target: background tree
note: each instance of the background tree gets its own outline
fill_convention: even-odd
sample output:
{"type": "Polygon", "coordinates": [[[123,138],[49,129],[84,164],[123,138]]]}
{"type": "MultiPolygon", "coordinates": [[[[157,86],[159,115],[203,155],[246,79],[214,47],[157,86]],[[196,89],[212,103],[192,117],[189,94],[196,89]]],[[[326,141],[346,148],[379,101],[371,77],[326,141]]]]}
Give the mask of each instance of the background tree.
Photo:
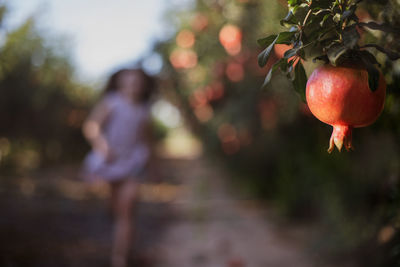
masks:
{"type": "MultiPolygon", "coordinates": [[[[74,80],[74,70],[71,64],[66,50],[60,41],[60,44],[50,42],[39,33],[35,26],[34,19],[30,18],[16,29],[11,30],[0,27],[6,37],[0,48],[0,90],[1,94],[0,103],[0,164],[3,168],[8,167],[16,168],[21,171],[38,167],[47,162],[56,162],[62,159],[70,159],[86,150],[86,145],[81,136],[80,129],[81,122],[86,115],[88,105],[94,93],[87,87],[74,80]]],[[[1,6],[1,19],[6,19],[6,6],[1,6]]]]}

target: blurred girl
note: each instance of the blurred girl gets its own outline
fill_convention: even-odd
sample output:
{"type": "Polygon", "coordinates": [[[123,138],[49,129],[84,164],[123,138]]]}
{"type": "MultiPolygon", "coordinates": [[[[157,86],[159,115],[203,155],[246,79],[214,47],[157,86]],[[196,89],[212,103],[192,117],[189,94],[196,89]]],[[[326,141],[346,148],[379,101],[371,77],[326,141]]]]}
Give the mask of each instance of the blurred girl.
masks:
{"type": "Polygon", "coordinates": [[[114,234],[111,258],[111,267],[125,267],[132,240],[133,224],[132,216],[135,203],[138,199],[139,184],[143,179],[150,155],[149,130],[150,121],[149,116],[149,100],[153,87],[153,80],[140,69],[124,69],[117,72],[110,77],[101,101],[96,105],[83,126],[83,133],[92,146],[92,150],[85,159],[84,166],[84,173],[90,180],[101,179],[109,182],[111,186],[111,208],[114,220],[114,234]]]}

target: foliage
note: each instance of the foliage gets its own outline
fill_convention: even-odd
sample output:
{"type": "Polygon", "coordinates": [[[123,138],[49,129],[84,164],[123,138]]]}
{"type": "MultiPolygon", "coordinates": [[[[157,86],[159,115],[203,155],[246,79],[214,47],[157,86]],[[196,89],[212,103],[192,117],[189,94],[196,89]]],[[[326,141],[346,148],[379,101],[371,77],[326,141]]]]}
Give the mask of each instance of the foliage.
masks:
{"type": "Polygon", "coordinates": [[[400,53],[396,52],[373,43],[367,43],[363,45],[358,45],[361,37],[360,32],[365,28],[384,31],[394,35],[400,35],[400,28],[391,27],[389,24],[379,24],[375,22],[364,22],[360,20],[356,13],[360,0],[288,0],[289,11],[285,18],[280,21],[281,25],[289,29],[276,35],[271,35],[265,38],[259,40],[259,44],[266,47],[264,51],[259,54],[259,66],[264,67],[274,44],[287,44],[292,46],[286,51],[283,58],[274,65],[271,69],[265,80],[265,84],[269,82],[271,78],[271,73],[277,69],[278,67],[292,79],[295,89],[303,94],[305,90],[307,80],[304,72],[300,71],[302,68],[302,63],[296,61],[301,59],[305,60],[310,57],[328,62],[334,66],[340,65],[346,62],[363,62],[368,71],[370,87],[373,92],[377,89],[379,78],[379,72],[374,65],[379,65],[374,55],[364,48],[374,48],[387,55],[389,59],[395,60],[400,58],[400,53]]]}
{"type": "MultiPolygon", "coordinates": [[[[38,33],[33,19],[29,19],[16,29],[0,28],[6,40],[0,45],[0,127],[1,131],[0,142],[0,167],[13,167],[20,171],[27,170],[38,167],[42,164],[48,162],[55,162],[61,159],[73,158],[76,154],[80,154],[87,149],[80,132],[80,125],[82,120],[86,115],[89,101],[92,97],[91,92],[88,88],[74,81],[74,72],[65,50],[58,46],[49,45],[47,40],[38,33]]],[[[2,6],[2,14],[7,10],[2,6]]]]}
{"type": "MultiPolygon", "coordinates": [[[[399,43],[395,33],[390,31],[376,32],[365,25],[356,27],[358,35],[348,38],[354,30],[344,34],[340,31],[357,23],[364,23],[372,18],[380,25],[392,29],[399,24],[400,9],[396,1],[366,1],[358,3],[359,8],[354,11],[354,2],[346,1],[346,7],[341,11],[342,0],[333,6],[330,1],[290,1],[288,15],[284,20],[287,1],[227,0],[223,1],[197,0],[190,11],[170,11],[178,31],[170,40],[159,44],[157,51],[163,56],[165,65],[161,75],[164,80],[162,89],[179,107],[194,131],[203,141],[209,158],[219,161],[232,171],[234,177],[233,181],[244,196],[266,199],[277,207],[281,213],[292,218],[318,221],[319,236],[310,240],[310,247],[314,253],[322,253],[328,259],[345,260],[349,257],[356,260],[360,266],[394,266],[399,257],[395,252],[398,247],[398,219],[400,160],[398,136],[400,132],[399,122],[400,114],[398,89],[400,82],[398,61],[388,61],[381,51],[399,51],[399,43]],[[363,57],[373,56],[379,64],[388,82],[388,96],[383,116],[372,127],[358,130],[355,142],[355,151],[351,153],[326,155],[323,147],[330,128],[323,128],[296,95],[291,91],[293,87],[303,96],[307,73],[317,64],[307,59],[319,57],[328,61],[326,38],[335,38],[337,44],[347,44],[339,54],[348,55],[358,46],[363,57]],[[232,25],[228,40],[224,40],[221,33],[226,25],[232,25]],[[182,31],[191,32],[187,47],[181,41],[182,31]],[[178,51],[188,51],[181,62],[173,64],[178,51]],[[363,47],[367,44],[376,44],[386,50],[363,47]],[[260,92],[259,88],[264,80],[268,89],[260,92]],[[271,79],[273,71],[278,69],[283,71],[271,79]],[[257,60],[264,68],[256,68],[257,60]],[[265,51],[258,50],[260,44],[265,51]],[[265,39],[259,37],[269,34],[265,39]],[[326,31],[331,26],[336,28],[326,31]],[[328,32],[321,36],[323,30],[328,32]],[[303,27],[308,12],[308,17],[303,27]]],[[[330,51],[331,60],[339,62],[342,58],[330,51]]]]}

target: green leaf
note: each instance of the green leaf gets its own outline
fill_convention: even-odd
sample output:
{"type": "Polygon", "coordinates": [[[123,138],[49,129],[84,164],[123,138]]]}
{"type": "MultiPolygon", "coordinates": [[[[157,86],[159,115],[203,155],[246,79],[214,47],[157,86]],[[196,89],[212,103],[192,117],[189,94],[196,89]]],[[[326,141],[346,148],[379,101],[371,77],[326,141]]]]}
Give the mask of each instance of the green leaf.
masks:
{"type": "Polygon", "coordinates": [[[260,67],[264,67],[268,61],[269,58],[273,48],[276,43],[279,44],[291,44],[292,37],[296,34],[295,30],[294,32],[281,32],[273,41],[272,38],[275,35],[272,35],[266,38],[259,40],[259,43],[267,44],[269,43],[268,47],[261,52],[258,57],[258,63],[260,67]]]}
{"type": "Polygon", "coordinates": [[[372,92],[376,91],[378,89],[379,83],[380,74],[378,70],[372,65],[368,65],[370,66],[367,66],[368,76],[368,81],[369,87],[372,92]]]}
{"type": "Polygon", "coordinates": [[[330,47],[327,51],[327,55],[331,64],[334,66],[337,66],[340,62],[340,57],[344,55],[349,49],[344,45],[341,43],[337,43],[330,46],[330,47]]]}
{"type": "Polygon", "coordinates": [[[320,23],[320,27],[323,27],[326,21],[330,16],[331,18],[331,14],[325,14],[320,23]]]}
{"type": "Polygon", "coordinates": [[[307,77],[305,71],[305,70],[301,62],[299,61],[298,60],[296,67],[295,65],[294,74],[295,76],[293,82],[292,81],[295,90],[298,92],[303,102],[306,102],[305,92],[306,92],[307,77]]]}
{"type": "Polygon", "coordinates": [[[379,66],[380,65],[373,54],[366,50],[362,50],[357,52],[361,60],[368,62],[371,64],[375,65],[375,64],[379,66]]]}
{"type": "Polygon", "coordinates": [[[296,6],[292,8],[290,8],[290,10],[294,15],[296,17],[297,21],[303,21],[306,15],[310,8],[309,8],[308,4],[304,3],[301,4],[296,6]]]}
{"type": "Polygon", "coordinates": [[[354,12],[350,17],[349,19],[356,22],[357,24],[359,22],[359,18],[358,17],[354,12]]]}
{"type": "Polygon", "coordinates": [[[280,68],[281,72],[285,73],[285,75],[288,70],[289,64],[288,66],[288,62],[285,58],[284,60],[281,60],[283,61],[279,63],[278,67],[280,68]]]}
{"type": "Polygon", "coordinates": [[[299,4],[300,2],[300,0],[288,0],[288,4],[291,6],[294,6],[299,4]]]}
{"type": "Polygon", "coordinates": [[[339,23],[337,22],[341,21],[341,14],[340,13],[336,13],[333,17],[333,21],[336,23],[339,23]]]}
{"type": "Polygon", "coordinates": [[[363,23],[365,22],[362,22],[358,23],[358,26],[365,27],[367,27],[371,29],[384,31],[385,32],[393,33],[399,35],[400,35],[400,29],[398,28],[394,28],[389,25],[385,24],[380,24],[373,22],[363,23]]]}
{"type": "MultiPolygon", "coordinates": [[[[332,26],[334,27],[330,27],[322,30],[319,35],[318,38],[318,40],[322,40],[323,37],[327,35],[329,36],[329,32],[330,33],[334,32],[334,28],[336,27],[332,26]]],[[[335,36],[335,38],[333,40],[338,38],[335,36]]],[[[328,38],[333,38],[331,37],[330,37],[328,38]]]]}
{"type": "Polygon", "coordinates": [[[368,81],[369,87],[372,92],[376,91],[378,89],[379,83],[380,74],[379,70],[375,67],[370,58],[363,56],[365,57],[361,57],[361,61],[363,62],[366,69],[368,73],[368,81]]]}
{"type": "Polygon", "coordinates": [[[337,36],[328,37],[324,39],[321,38],[321,36],[319,36],[318,39],[319,42],[322,47],[326,47],[327,50],[329,48],[329,44],[333,42],[337,42],[340,40],[337,40],[337,36]]]}
{"type": "Polygon", "coordinates": [[[287,60],[283,58],[282,57],[279,61],[272,66],[267,75],[261,88],[264,89],[266,86],[270,81],[272,77],[272,73],[276,71],[278,68],[279,67],[283,68],[282,67],[286,68],[287,66],[287,60]]]}
{"type": "Polygon", "coordinates": [[[341,17],[341,21],[343,21],[351,17],[354,13],[357,7],[357,5],[351,5],[349,9],[344,11],[341,17]]]}
{"type": "Polygon", "coordinates": [[[356,31],[356,27],[354,24],[350,26],[345,28],[343,31],[342,35],[343,41],[344,46],[345,46],[350,49],[354,49],[358,42],[360,38],[360,36],[357,30],[356,31]]]}
{"type": "Polygon", "coordinates": [[[329,64],[329,60],[327,56],[325,55],[320,55],[318,56],[313,58],[313,60],[312,60],[314,63],[318,60],[324,61],[326,65],[328,62],[329,64]]]}
{"type": "Polygon", "coordinates": [[[276,40],[276,43],[279,44],[291,44],[292,42],[292,37],[298,32],[294,31],[291,31],[293,32],[281,32],[278,36],[276,40]]]}
{"type": "Polygon", "coordinates": [[[290,49],[286,51],[285,50],[284,57],[284,58],[288,58],[287,59],[292,57],[296,55],[298,51],[298,49],[297,48],[293,48],[291,49],[290,49]]]}
{"type": "Polygon", "coordinates": [[[313,10],[326,9],[330,8],[331,4],[332,4],[332,0],[313,0],[310,6],[313,10]]]}
{"type": "Polygon", "coordinates": [[[305,50],[302,48],[298,50],[297,53],[297,54],[301,59],[306,60],[305,55],[305,50]]]}
{"type": "Polygon", "coordinates": [[[281,26],[291,27],[289,26],[294,25],[298,24],[297,23],[297,20],[292,11],[289,11],[286,17],[280,21],[281,26]]]}
{"type": "Polygon", "coordinates": [[[368,47],[373,47],[377,49],[379,51],[387,55],[390,60],[396,60],[400,58],[400,54],[394,51],[386,49],[376,44],[367,44],[363,46],[363,48],[368,47]]]}
{"type": "Polygon", "coordinates": [[[277,35],[270,35],[270,36],[260,39],[257,40],[257,42],[261,47],[265,47],[268,46],[276,39],[277,35]]]}
{"type": "Polygon", "coordinates": [[[305,39],[307,43],[315,42],[318,41],[318,38],[321,33],[321,29],[319,28],[317,29],[316,29],[307,33],[306,38],[303,39],[305,39]]]}
{"type": "Polygon", "coordinates": [[[293,67],[294,62],[298,59],[296,58],[294,58],[289,61],[288,62],[286,67],[286,71],[285,73],[288,79],[292,81],[293,81],[294,77],[294,70],[293,72],[294,66],[293,67]]]}
{"type": "Polygon", "coordinates": [[[270,43],[268,47],[261,52],[258,56],[258,63],[260,67],[264,67],[267,63],[274,46],[278,38],[277,36],[272,42],[273,43],[270,43]]]}
{"type": "Polygon", "coordinates": [[[293,26],[288,30],[291,32],[298,32],[299,30],[297,26],[293,26]]]}

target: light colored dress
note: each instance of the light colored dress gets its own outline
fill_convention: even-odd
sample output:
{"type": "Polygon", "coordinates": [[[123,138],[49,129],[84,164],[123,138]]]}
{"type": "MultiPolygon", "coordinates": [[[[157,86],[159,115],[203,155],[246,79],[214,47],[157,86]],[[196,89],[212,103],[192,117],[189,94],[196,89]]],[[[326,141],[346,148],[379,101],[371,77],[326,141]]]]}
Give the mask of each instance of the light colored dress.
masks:
{"type": "Polygon", "coordinates": [[[84,177],[89,180],[100,179],[108,181],[116,181],[127,178],[134,179],[139,182],[141,180],[150,156],[150,149],[143,136],[143,128],[149,119],[149,107],[145,104],[135,104],[126,100],[119,92],[111,92],[106,95],[104,100],[111,111],[102,129],[102,133],[113,153],[113,160],[107,162],[104,156],[100,153],[93,150],[87,155],[84,161],[83,168],[84,177]]]}

